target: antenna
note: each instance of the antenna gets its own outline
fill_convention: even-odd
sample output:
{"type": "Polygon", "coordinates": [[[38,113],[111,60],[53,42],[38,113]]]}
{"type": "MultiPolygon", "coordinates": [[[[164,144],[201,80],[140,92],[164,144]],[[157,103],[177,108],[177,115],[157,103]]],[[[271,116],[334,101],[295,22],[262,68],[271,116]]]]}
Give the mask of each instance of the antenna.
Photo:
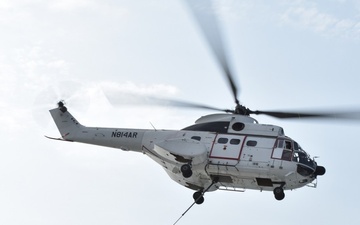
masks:
{"type": "Polygon", "coordinates": [[[154,125],[150,122],[149,122],[155,131],[157,131],[157,130],[154,125]]]}

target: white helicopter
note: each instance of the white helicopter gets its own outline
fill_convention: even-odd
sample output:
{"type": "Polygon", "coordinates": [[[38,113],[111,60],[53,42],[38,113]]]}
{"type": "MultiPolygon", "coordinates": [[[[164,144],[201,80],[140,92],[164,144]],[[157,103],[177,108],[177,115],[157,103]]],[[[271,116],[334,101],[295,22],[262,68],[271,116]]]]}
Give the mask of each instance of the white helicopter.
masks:
{"type": "Polygon", "coordinates": [[[184,107],[189,107],[223,111],[223,113],[207,115],[200,118],[192,125],[180,130],[161,130],[88,127],[81,124],[71,114],[62,101],[58,102],[58,106],[50,111],[62,138],[49,138],[62,141],[77,142],[116,148],[126,151],[133,151],[145,154],[163,167],[172,180],[195,191],[193,196],[195,204],[203,204],[205,192],[220,190],[242,191],[249,189],[264,191],[272,191],[276,200],[283,200],[285,196],[284,190],[292,190],[306,186],[317,187],[317,177],[325,174],[325,167],[319,165],[296,141],[285,135],[283,128],[275,125],[260,124],[250,114],[262,114],[282,119],[295,118],[310,118],[349,119],[360,114],[355,112],[330,113],[259,111],[254,111],[240,104],[237,96],[238,90],[227,61],[216,21],[212,14],[202,12],[189,1],[192,9],[220,65],[231,88],[236,105],[235,110],[224,110],[199,104],[195,104],[186,102],[172,101],[173,104],[184,107]]]}
{"type": "MultiPolygon", "coordinates": [[[[197,120],[195,124],[180,130],[158,130],[88,127],[82,125],[72,116],[63,103],[59,102],[58,107],[50,110],[52,116],[61,134],[61,138],[50,138],[53,139],[74,142],[78,142],[116,148],[127,151],[133,151],[143,153],[147,155],[163,167],[170,177],[179,184],[196,191],[193,196],[196,203],[201,204],[204,200],[203,194],[208,191],[223,190],[243,191],[247,189],[252,189],[264,191],[273,191],[276,199],[281,200],[285,197],[284,190],[290,190],[302,187],[309,184],[314,187],[317,176],[325,174],[325,168],[319,165],[302,149],[298,143],[285,135],[283,130],[280,126],[260,124],[254,119],[246,115],[252,113],[272,114],[277,112],[253,112],[239,104],[233,114],[215,114],[204,116],[197,120]]],[[[284,113],[284,117],[301,117],[301,114],[284,113]]]]}

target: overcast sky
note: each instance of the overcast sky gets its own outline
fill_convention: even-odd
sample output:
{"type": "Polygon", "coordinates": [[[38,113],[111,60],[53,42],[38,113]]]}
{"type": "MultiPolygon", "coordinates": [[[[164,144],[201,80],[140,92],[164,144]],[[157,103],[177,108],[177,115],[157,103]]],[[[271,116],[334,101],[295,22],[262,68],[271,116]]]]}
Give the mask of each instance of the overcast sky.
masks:
{"type": "MultiPolygon", "coordinates": [[[[158,129],[180,129],[192,124],[201,116],[213,112],[142,105],[131,96],[155,96],[197,102],[221,108],[230,108],[234,106],[231,92],[204,38],[186,5],[180,0],[122,0],[118,1],[98,0],[0,0],[0,131],[1,139],[0,162],[0,224],[18,225],[139,224],[173,224],[192,202],[193,191],[179,185],[170,179],[160,166],[144,155],[109,148],[48,140],[43,135],[60,136],[48,112],[61,98],[65,100],[70,111],[82,124],[91,126],[145,128],[152,129],[150,122],[158,129]],[[107,91],[115,91],[123,103],[114,107],[103,94],[107,91]]],[[[241,103],[254,110],[277,110],[281,109],[348,110],[360,109],[360,0],[295,1],[235,0],[218,0],[213,5],[221,25],[231,64],[239,87],[241,103]]],[[[262,123],[279,125],[312,156],[321,156],[316,160],[327,169],[326,175],[319,178],[317,188],[304,188],[286,192],[286,198],[280,202],[275,200],[272,193],[249,190],[239,193],[219,191],[205,194],[205,204],[194,206],[178,224],[305,224],[359,224],[359,146],[360,122],[311,120],[280,120],[258,115],[257,120],[262,123]]]]}

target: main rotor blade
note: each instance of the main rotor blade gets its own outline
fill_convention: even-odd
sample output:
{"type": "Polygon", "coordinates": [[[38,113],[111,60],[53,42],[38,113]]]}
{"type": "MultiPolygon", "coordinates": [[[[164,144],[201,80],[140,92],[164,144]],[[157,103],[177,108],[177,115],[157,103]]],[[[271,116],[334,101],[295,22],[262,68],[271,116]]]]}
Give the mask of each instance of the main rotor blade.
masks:
{"type": "Polygon", "coordinates": [[[258,115],[262,114],[282,119],[288,119],[295,118],[302,119],[313,118],[336,119],[360,120],[360,110],[358,111],[354,111],[334,112],[290,112],[270,111],[252,111],[249,113],[258,115]]]}
{"type": "Polygon", "coordinates": [[[213,110],[216,111],[229,112],[233,113],[234,112],[233,110],[223,109],[218,108],[201,104],[188,102],[184,101],[173,100],[161,99],[154,99],[154,101],[161,105],[168,105],[178,107],[192,108],[199,109],[213,110]]]}
{"type": "Polygon", "coordinates": [[[218,22],[214,13],[213,4],[212,6],[212,1],[206,0],[186,0],[204,35],[215,56],[217,61],[218,61],[229,84],[234,97],[235,103],[239,105],[238,94],[238,89],[234,81],[234,77],[232,74],[226,55],[225,47],[222,38],[218,22]]]}
{"type": "Polygon", "coordinates": [[[130,94],[126,94],[119,92],[115,91],[106,91],[105,89],[104,93],[106,97],[111,104],[115,106],[130,105],[128,104],[135,105],[150,105],[167,106],[178,107],[189,108],[202,109],[218,111],[233,113],[234,111],[232,110],[222,109],[202,104],[195,103],[170,99],[166,99],[155,97],[151,97],[142,95],[130,94]]]}

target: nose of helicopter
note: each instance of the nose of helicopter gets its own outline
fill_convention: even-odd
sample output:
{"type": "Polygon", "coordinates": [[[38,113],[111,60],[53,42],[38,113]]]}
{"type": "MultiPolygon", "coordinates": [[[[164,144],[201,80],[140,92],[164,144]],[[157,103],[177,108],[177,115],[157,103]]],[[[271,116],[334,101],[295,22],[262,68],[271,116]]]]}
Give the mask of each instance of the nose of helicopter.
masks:
{"type": "Polygon", "coordinates": [[[321,166],[316,166],[316,169],[314,173],[316,176],[320,176],[324,175],[326,171],[325,167],[321,166]]]}

